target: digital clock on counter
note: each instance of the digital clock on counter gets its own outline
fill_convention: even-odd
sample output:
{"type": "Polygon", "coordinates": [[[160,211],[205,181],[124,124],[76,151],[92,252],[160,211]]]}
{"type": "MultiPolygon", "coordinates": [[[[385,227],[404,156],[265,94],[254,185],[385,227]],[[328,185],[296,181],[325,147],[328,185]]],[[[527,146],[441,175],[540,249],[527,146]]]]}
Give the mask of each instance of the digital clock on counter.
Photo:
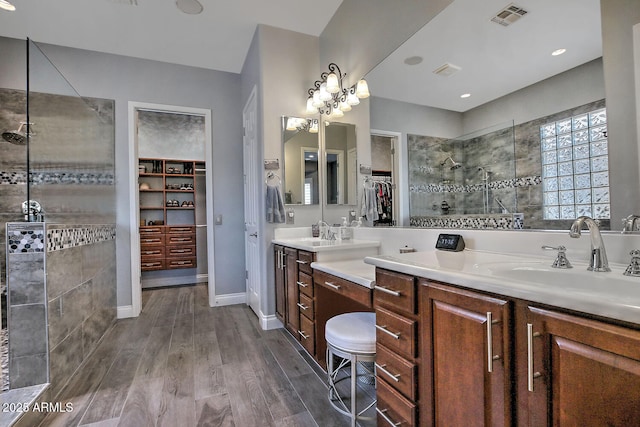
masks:
{"type": "Polygon", "coordinates": [[[464,250],[465,246],[464,240],[461,235],[455,234],[439,234],[436,244],[436,249],[458,252],[464,250]]]}

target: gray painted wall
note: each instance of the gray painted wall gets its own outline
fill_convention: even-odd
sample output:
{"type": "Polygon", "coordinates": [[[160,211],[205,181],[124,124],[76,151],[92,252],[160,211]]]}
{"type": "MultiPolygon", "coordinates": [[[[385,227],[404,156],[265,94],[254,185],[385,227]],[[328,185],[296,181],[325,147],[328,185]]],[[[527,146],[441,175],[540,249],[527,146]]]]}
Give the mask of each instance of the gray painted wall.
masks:
{"type": "MultiPolygon", "coordinates": [[[[223,224],[215,226],[216,282],[216,293],[220,295],[245,292],[244,267],[242,153],[242,136],[240,88],[240,76],[235,74],[127,57],[50,45],[41,45],[43,51],[81,95],[86,96],[114,99],[116,103],[116,163],[118,298],[118,306],[131,305],[130,236],[129,218],[130,210],[128,184],[128,102],[132,101],[212,109],[212,129],[214,192],[214,215],[223,215],[223,224]]],[[[24,78],[20,76],[24,69],[24,62],[19,61],[21,54],[15,51],[25,43],[0,37],[3,52],[16,59],[15,63],[3,61],[0,84],[24,89],[24,78]]]]}

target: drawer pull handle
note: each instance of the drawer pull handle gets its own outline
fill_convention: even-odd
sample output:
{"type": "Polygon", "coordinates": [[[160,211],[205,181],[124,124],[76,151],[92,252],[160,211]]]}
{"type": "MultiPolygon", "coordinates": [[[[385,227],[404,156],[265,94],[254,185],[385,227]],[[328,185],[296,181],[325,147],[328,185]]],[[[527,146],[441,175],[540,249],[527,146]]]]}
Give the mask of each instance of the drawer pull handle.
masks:
{"type": "Polygon", "coordinates": [[[386,363],[385,365],[381,365],[377,363],[375,363],[375,365],[376,369],[380,371],[396,382],[399,382],[400,374],[393,374],[386,369],[386,363]]]}
{"type": "Polygon", "coordinates": [[[374,289],[378,290],[383,292],[394,296],[399,297],[401,296],[401,293],[397,291],[386,288],[381,286],[375,285],[374,289]]]}
{"type": "Polygon", "coordinates": [[[402,422],[395,422],[386,414],[388,410],[386,409],[380,409],[376,407],[376,412],[390,425],[396,427],[402,424],[402,422]]]}
{"type": "Polygon", "coordinates": [[[337,290],[341,289],[339,285],[336,285],[330,282],[325,281],[325,285],[326,285],[337,290]]]}
{"type": "Polygon", "coordinates": [[[305,340],[309,338],[309,336],[308,336],[302,331],[298,331],[298,333],[304,340],[305,338],[305,340]]]}
{"type": "Polygon", "coordinates": [[[188,238],[178,238],[172,237],[171,240],[173,242],[182,242],[189,241],[192,239],[188,238]]]}
{"type": "Polygon", "coordinates": [[[309,286],[309,285],[303,282],[299,281],[295,282],[301,287],[305,288],[309,286]]]}
{"type": "Polygon", "coordinates": [[[376,324],[375,326],[376,328],[377,329],[389,335],[395,339],[400,339],[400,335],[399,333],[397,334],[392,332],[387,329],[386,330],[386,326],[381,326],[376,324]]]}
{"type": "Polygon", "coordinates": [[[298,305],[301,309],[306,311],[309,307],[304,305],[300,303],[297,303],[297,307],[298,305]]]}
{"type": "Polygon", "coordinates": [[[189,228],[172,228],[171,232],[176,232],[187,231],[191,231],[191,229],[189,228]]]}
{"type": "Polygon", "coordinates": [[[161,240],[157,239],[145,239],[144,242],[147,243],[159,242],[161,240]]]}
{"type": "Polygon", "coordinates": [[[303,264],[305,265],[309,263],[306,261],[301,260],[297,260],[295,261],[299,264],[303,264]]]}
{"type": "Polygon", "coordinates": [[[541,333],[533,332],[533,323],[527,323],[527,378],[528,392],[534,392],[534,379],[541,376],[541,372],[534,372],[533,337],[539,337],[541,333]]]}

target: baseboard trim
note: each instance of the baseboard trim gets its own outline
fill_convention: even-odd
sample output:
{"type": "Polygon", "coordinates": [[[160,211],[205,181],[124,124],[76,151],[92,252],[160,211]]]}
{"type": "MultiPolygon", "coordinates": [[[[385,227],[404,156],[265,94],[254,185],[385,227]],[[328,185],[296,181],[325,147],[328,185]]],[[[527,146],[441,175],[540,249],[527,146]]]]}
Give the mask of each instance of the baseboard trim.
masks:
{"type": "Polygon", "coordinates": [[[215,296],[215,306],[222,306],[240,304],[246,304],[246,292],[241,293],[229,294],[220,295],[215,296]]]}
{"type": "Polygon", "coordinates": [[[274,315],[264,316],[266,315],[261,315],[260,324],[260,325],[263,330],[267,330],[278,329],[283,327],[283,325],[279,319],[274,315]]]}
{"type": "Polygon", "coordinates": [[[132,305],[128,305],[126,306],[118,306],[117,309],[117,318],[120,319],[136,317],[134,313],[134,309],[132,305]]]}
{"type": "Polygon", "coordinates": [[[171,286],[184,285],[194,284],[206,282],[208,281],[208,274],[197,274],[199,275],[182,276],[163,278],[150,279],[146,279],[141,281],[142,289],[151,288],[171,286]]]}

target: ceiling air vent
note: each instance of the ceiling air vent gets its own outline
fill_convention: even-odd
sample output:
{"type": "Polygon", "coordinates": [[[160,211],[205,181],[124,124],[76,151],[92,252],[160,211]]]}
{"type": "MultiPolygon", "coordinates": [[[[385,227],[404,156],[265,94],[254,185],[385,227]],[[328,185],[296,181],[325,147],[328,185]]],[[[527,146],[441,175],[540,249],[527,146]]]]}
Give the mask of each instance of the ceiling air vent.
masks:
{"type": "Polygon", "coordinates": [[[506,27],[510,25],[518,20],[527,14],[528,12],[522,8],[512,3],[511,3],[500,11],[494,16],[491,19],[491,21],[506,27]]]}
{"type": "Polygon", "coordinates": [[[454,65],[450,63],[445,63],[433,71],[434,74],[446,77],[450,76],[457,72],[461,70],[461,67],[454,65]]]}

